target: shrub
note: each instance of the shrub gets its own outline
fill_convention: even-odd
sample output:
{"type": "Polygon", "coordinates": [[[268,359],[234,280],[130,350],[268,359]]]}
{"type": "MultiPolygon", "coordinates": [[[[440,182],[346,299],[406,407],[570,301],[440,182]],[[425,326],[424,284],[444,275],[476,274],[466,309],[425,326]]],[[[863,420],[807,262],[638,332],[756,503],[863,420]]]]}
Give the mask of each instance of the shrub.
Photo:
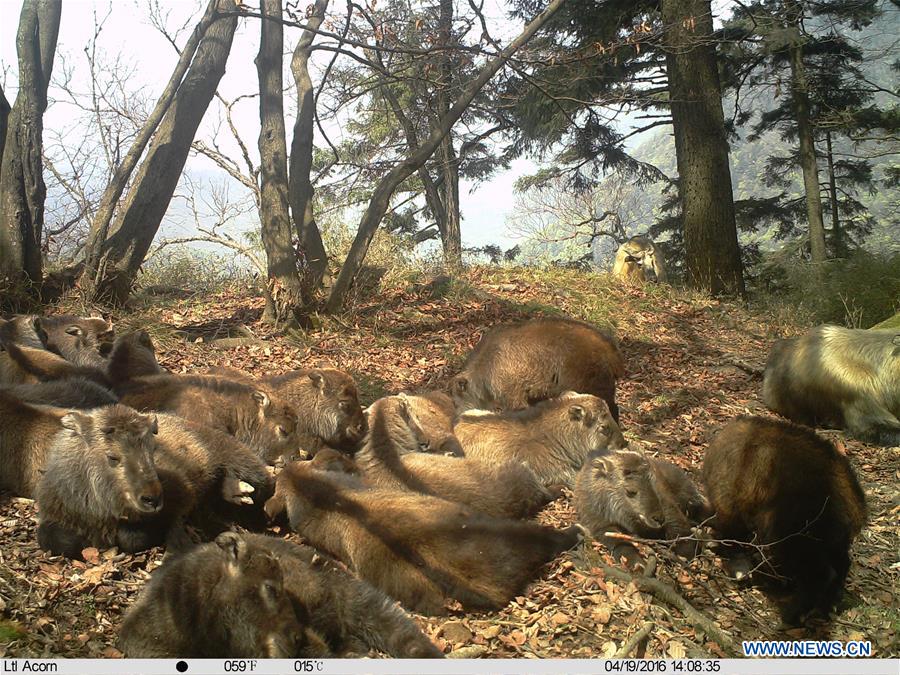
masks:
{"type": "Polygon", "coordinates": [[[778,279],[778,288],[771,297],[795,310],[795,315],[808,316],[811,323],[835,323],[857,328],[868,328],[894,315],[900,308],[900,253],[876,254],[860,250],[849,258],[829,261],[823,271],[802,262],[769,264],[770,280],[778,279]]]}

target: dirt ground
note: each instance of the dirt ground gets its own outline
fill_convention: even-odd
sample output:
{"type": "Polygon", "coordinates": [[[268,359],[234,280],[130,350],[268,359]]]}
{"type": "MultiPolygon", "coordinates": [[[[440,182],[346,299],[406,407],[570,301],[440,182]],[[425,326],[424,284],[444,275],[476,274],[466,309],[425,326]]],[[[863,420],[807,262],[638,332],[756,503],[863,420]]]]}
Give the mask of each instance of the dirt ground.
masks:
{"type": "MultiPolygon", "coordinates": [[[[260,321],[262,301],[236,289],[178,300],[159,296],[139,296],[130,310],[113,315],[120,331],[143,326],[155,337],[161,363],[175,372],[190,372],[214,365],[237,367],[259,375],[313,365],[331,365],[348,370],[359,380],[364,406],[383,394],[443,387],[486,328],[498,323],[541,314],[562,314],[616,326],[626,360],[628,375],[620,382],[618,398],[627,440],[682,466],[696,478],[708,440],[717,428],[738,414],[767,414],[759,400],[760,370],[772,339],[802,330],[786,319],[664,288],[630,289],[613,284],[606,276],[567,271],[540,275],[514,270],[472,270],[466,280],[441,289],[423,284],[397,284],[299,337],[275,337],[260,321]]],[[[589,542],[552,563],[524,597],[517,598],[499,613],[478,614],[452,611],[448,617],[417,617],[425,632],[447,651],[470,656],[542,658],[613,656],[640,629],[649,636],[630,651],[632,657],[740,656],[740,640],[815,638],[871,640],[875,657],[900,656],[900,449],[867,446],[835,432],[822,432],[846,452],[857,471],[868,498],[870,521],[855,544],[845,600],[830,622],[780,633],[777,613],[759,592],[728,579],[709,550],[690,563],[674,558],[662,545],[641,548],[654,561],[650,576],[616,574],[604,549],[589,542]],[[659,581],[669,587],[655,593],[648,588],[659,581]]],[[[117,629],[123,614],[163,556],[159,549],[135,555],[89,550],[86,563],[47,556],[35,542],[36,508],[31,500],[0,496],[0,657],[115,657],[117,629]]],[[[576,519],[569,498],[548,506],[539,520],[563,526],[576,519]]]]}

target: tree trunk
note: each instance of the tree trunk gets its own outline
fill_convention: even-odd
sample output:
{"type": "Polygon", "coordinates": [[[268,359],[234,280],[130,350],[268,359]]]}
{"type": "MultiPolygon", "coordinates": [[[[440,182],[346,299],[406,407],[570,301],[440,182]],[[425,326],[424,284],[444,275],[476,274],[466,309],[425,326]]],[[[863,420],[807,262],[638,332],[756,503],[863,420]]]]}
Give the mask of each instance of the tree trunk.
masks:
{"type": "Polygon", "coordinates": [[[665,46],[670,105],[673,122],[682,211],[688,284],[716,295],[725,294],[744,295],[745,291],[735,220],[732,188],[721,98],[721,90],[712,35],[710,0],[662,0],[662,16],[666,26],[665,46]]]}
{"type": "Polygon", "coordinates": [[[8,120],[11,107],[3,91],[2,86],[0,86],[0,167],[2,167],[2,160],[8,126],[8,120]]]}
{"type": "Polygon", "coordinates": [[[808,88],[802,54],[802,46],[799,29],[794,28],[795,35],[789,47],[792,84],[792,102],[797,128],[799,144],[799,157],[803,175],[809,225],[811,260],[815,263],[824,263],[826,259],[825,234],[817,163],[812,126],[809,117],[808,88]]]}
{"type": "Polygon", "coordinates": [[[841,227],[838,209],[838,204],[831,133],[827,130],[826,135],[826,143],[829,189],[829,195],[831,211],[832,229],[831,238],[833,255],[839,258],[846,257],[847,251],[841,227]]]}
{"type": "Polygon", "coordinates": [[[309,297],[319,287],[327,271],[328,257],[314,216],[313,205],[314,190],[311,181],[311,171],[312,167],[315,105],[314,90],[308,67],[312,43],[325,15],[329,0],[316,0],[312,13],[293,53],[291,67],[297,93],[298,111],[294,126],[291,146],[289,195],[292,217],[301,250],[305,257],[305,277],[302,281],[309,297]]]}
{"type": "Polygon", "coordinates": [[[329,297],[326,308],[330,312],[336,312],[341,308],[352,283],[361,266],[373,237],[389,205],[392,194],[398,185],[425,163],[480,90],[519,48],[529,40],[555,13],[564,4],[565,0],[551,0],[550,4],[527,25],[523,30],[501,53],[486,64],[475,79],[464,88],[458,98],[437,126],[423,142],[419,149],[390,170],[379,182],[362,217],[356,236],[329,297]]]}
{"type": "Polygon", "coordinates": [[[260,157],[260,206],[261,234],[267,257],[268,283],[274,303],[274,316],[266,317],[276,325],[284,321],[289,326],[299,326],[305,304],[297,264],[297,255],[293,245],[288,199],[287,153],[283,108],[283,82],[282,71],[283,45],[282,0],[262,0],[261,11],[264,18],[260,21],[261,31],[259,51],[256,60],[260,97],[260,120],[261,126],[258,142],[260,157]],[[275,20],[265,19],[272,16],[275,20]]]}
{"type": "Polygon", "coordinates": [[[210,0],[207,9],[182,50],[175,68],[166,86],[152,111],[135,138],[104,191],[91,226],[85,250],[84,268],[81,275],[80,286],[89,296],[93,296],[96,286],[98,269],[112,218],[130,178],[146,147],[172,102],[196,51],[204,35],[216,17],[219,0],[210,0]]]}
{"type": "MultiPolygon", "coordinates": [[[[442,184],[444,217],[441,235],[445,263],[450,269],[458,268],[461,264],[461,240],[459,190],[459,165],[453,144],[452,132],[445,135],[440,144],[438,154],[443,180],[442,184]]],[[[439,118],[445,117],[450,108],[454,81],[453,74],[452,55],[448,48],[441,53],[442,63],[440,80],[437,93],[437,109],[439,118]]],[[[438,26],[438,44],[449,48],[452,42],[453,0],[440,0],[440,6],[438,26]]]]}
{"type": "MultiPolygon", "coordinates": [[[[446,228],[446,212],[438,188],[425,164],[417,169],[417,174],[423,186],[426,204],[431,211],[441,237],[446,228]]],[[[419,144],[415,126],[403,110],[396,96],[390,89],[390,84],[386,84],[382,91],[395,116],[400,123],[407,141],[407,145],[410,153],[416,152],[419,148],[419,144]]],[[[378,54],[373,50],[371,58],[378,58],[378,54]]]]}
{"type": "Polygon", "coordinates": [[[22,6],[16,42],[19,71],[19,90],[12,109],[3,98],[5,137],[0,165],[0,283],[7,282],[14,286],[24,282],[38,286],[42,279],[42,262],[41,247],[46,189],[43,177],[42,145],[43,115],[47,107],[47,91],[52,71],[61,14],[61,0],[25,0],[22,6]]]}
{"type": "MultiPolygon", "coordinates": [[[[195,56],[162,121],[145,158],[111,228],[111,236],[104,242],[98,268],[96,294],[112,302],[120,305],[127,299],[135,278],[167,210],[190,150],[195,134],[224,74],[237,22],[237,14],[214,18],[200,43],[195,56]]],[[[235,12],[234,0],[219,0],[218,12],[235,12]]]]}

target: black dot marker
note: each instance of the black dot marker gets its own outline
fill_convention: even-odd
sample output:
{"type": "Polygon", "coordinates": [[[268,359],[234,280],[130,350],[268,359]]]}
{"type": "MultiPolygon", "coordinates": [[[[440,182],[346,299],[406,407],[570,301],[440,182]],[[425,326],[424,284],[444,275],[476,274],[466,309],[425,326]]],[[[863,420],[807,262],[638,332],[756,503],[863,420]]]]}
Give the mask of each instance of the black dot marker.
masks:
{"type": "Polygon", "coordinates": [[[176,669],[179,673],[183,673],[187,671],[188,669],[188,665],[186,661],[178,661],[176,664],[176,669]]]}

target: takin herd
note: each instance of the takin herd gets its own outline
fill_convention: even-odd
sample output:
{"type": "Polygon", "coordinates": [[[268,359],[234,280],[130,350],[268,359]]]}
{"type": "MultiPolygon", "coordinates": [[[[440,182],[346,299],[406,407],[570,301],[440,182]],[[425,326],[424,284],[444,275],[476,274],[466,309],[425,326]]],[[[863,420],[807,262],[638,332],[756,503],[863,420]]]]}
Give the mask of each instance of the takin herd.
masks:
{"type": "Polygon", "coordinates": [[[224,368],[193,375],[171,374],[157,364],[153,342],[144,330],[117,336],[103,318],[19,316],[0,322],[0,489],[37,502],[37,543],[47,552],[78,559],[87,546],[134,552],[165,545],[166,557],[122,622],[118,645],[127,657],[286,657],[366,654],[372,649],[398,658],[443,656],[407,613],[444,614],[451,599],[467,610],[501,609],[540,574],[541,567],[589,535],[602,542],[624,566],[641,563],[634,539],[666,541],[677,555],[692,558],[702,544],[712,547],[733,576],[753,579],[775,603],[785,624],[798,625],[815,615],[826,617],[841,595],[850,564],[849,549],[868,517],[864,494],[848,458],[809,426],[841,427],[865,442],[900,445],[900,333],[824,326],[773,345],[764,376],[763,401],[789,420],[741,416],[720,429],[705,452],[701,491],[682,468],[629,447],[622,434],[615,388],[626,367],[615,336],[573,319],[536,319],[492,328],[483,337],[445,391],[387,396],[362,409],[353,377],[337,369],[308,369],[259,378],[224,368]],[[529,519],[568,489],[573,490],[579,524],[560,530],[529,519]],[[272,523],[291,528],[306,544],[261,533],[272,523]]]}

